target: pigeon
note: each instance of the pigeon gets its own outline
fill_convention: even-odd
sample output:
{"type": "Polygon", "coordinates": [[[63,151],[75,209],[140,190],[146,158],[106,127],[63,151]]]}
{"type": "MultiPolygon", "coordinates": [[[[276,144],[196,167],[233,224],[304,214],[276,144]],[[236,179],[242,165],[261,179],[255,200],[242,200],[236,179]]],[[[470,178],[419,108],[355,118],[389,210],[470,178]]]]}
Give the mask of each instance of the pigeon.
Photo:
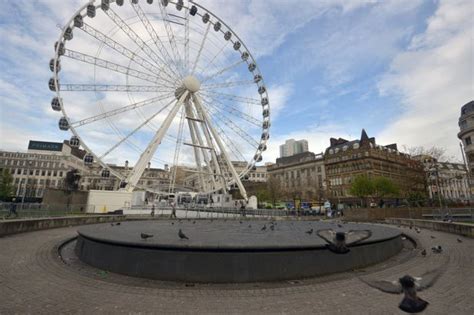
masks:
{"type": "Polygon", "coordinates": [[[119,222],[115,223],[111,223],[111,226],[117,226],[122,224],[119,222]]]}
{"type": "Polygon", "coordinates": [[[338,224],[336,225],[340,228],[344,227],[340,224],[338,224]]]}
{"type": "Polygon", "coordinates": [[[271,225],[270,228],[273,232],[275,228],[274,225],[271,225]]]}
{"type": "Polygon", "coordinates": [[[326,229],[322,230],[318,230],[317,235],[321,238],[327,242],[326,247],[331,251],[337,254],[347,254],[350,250],[347,246],[357,243],[370,237],[373,233],[369,230],[351,230],[347,232],[336,232],[331,229],[326,229]]]}
{"type": "Polygon", "coordinates": [[[251,228],[251,225],[248,225],[248,228],[251,228]]]}
{"type": "Polygon", "coordinates": [[[431,248],[433,253],[438,253],[436,254],[442,253],[442,247],[439,245],[431,248]]]}
{"type": "Polygon", "coordinates": [[[431,235],[431,239],[435,239],[436,237],[431,235]]]}
{"type": "Polygon", "coordinates": [[[420,233],[422,231],[418,228],[415,228],[416,233],[420,233]]]}
{"type": "Polygon", "coordinates": [[[306,233],[309,235],[311,235],[313,232],[313,228],[311,228],[311,229],[305,232],[306,233]]]}
{"type": "Polygon", "coordinates": [[[188,240],[190,239],[183,233],[181,229],[179,229],[178,235],[181,240],[185,239],[188,240]]]}
{"type": "Polygon", "coordinates": [[[457,242],[460,243],[462,243],[462,240],[458,238],[457,237],[457,242]]]}
{"type": "Polygon", "coordinates": [[[426,257],[427,254],[426,249],[423,249],[421,253],[422,256],[425,257],[426,257]]]}
{"type": "Polygon", "coordinates": [[[264,225],[261,229],[262,231],[266,230],[266,225],[264,225]]]}
{"type": "Polygon", "coordinates": [[[197,221],[193,220],[192,224],[195,224],[196,222],[197,221]]]}
{"type": "Polygon", "coordinates": [[[141,238],[145,240],[149,238],[153,237],[153,235],[144,233],[141,233],[141,238]]]}
{"type": "Polygon", "coordinates": [[[405,275],[397,281],[381,281],[361,280],[370,286],[386,293],[399,294],[404,292],[404,297],[398,307],[403,311],[409,313],[414,313],[423,312],[429,304],[428,302],[422,299],[417,296],[417,291],[421,291],[428,288],[433,285],[442,273],[442,269],[438,268],[425,273],[420,277],[413,277],[409,275],[405,275]]]}
{"type": "Polygon", "coordinates": [[[174,225],[174,222],[171,222],[171,225],[174,225]]]}

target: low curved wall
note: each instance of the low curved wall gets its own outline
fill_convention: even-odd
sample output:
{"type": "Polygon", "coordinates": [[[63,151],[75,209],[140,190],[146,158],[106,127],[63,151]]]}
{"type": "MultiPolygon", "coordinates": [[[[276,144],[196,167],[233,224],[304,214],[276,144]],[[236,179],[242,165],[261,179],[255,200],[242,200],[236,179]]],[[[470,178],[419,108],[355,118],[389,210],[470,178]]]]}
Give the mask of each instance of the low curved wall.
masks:
{"type": "Polygon", "coordinates": [[[72,226],[90,224],[103,223],[119,221],[123,221],[126,217],[123,215],[99,215],[91,216],[73,216],[49,218],[28,219],[8,220],[0,221],[0,237],[11,234],[35,231],[39,230],[72,226]]]}
{"type": "Polygon", "coordinates": [[[389,224],[400,225],[405,225],[409,226],[411,225],[416,226],[422,228],[428,229],[450,233],[461,235],[469,237],[474,238],[474,224],[454,222],[449,223],[449,222],[438,221],[426,220],[408,219],[400,218],[389,218],[384,220],[389,224]]]}
{"type": "Polygon", "coordinates": [[[403,247],[400,235],[385,240],[353,246],[348,254],[335,254],[321,246],[313,248],[267,249],[238,250],[182,248],[157,248],[144,247],[98,241],[79,234],[75,248],[76,254],[83,262],[102,269],[126,275],[163,280],[199,282],[210,283],[224,283],[270,281],[277,281],[310,277],[345,271],[378,263],[383,261],[398,253],[403,247]]]}

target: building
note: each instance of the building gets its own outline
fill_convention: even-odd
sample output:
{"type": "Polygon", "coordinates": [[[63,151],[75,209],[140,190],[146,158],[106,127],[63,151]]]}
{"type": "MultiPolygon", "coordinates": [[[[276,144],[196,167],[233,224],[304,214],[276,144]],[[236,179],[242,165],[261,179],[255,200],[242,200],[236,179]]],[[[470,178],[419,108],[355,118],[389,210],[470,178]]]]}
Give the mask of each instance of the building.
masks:
{"type": "MultiPolygon", "coordinates": [[[[245,187],[246,182],[257,183],[265,183],[267,180],[267,166],[256,166],[251,170],[249,171],[245,177],[241,179],[245,187]]],[[[196,191],[200,190],[199,183],[199,174],[195,173],[191,173],[186,176],[184,182],[186,187],[191,188],[196,191]]],[[[247,167],[248,163],[244,161],[232,161],[232,164],[237,174],[241,174],[247,167]]],[[[230,172],[227,168],[223,168],[225,172],[223,175],[228,179],[232,179],[230,172]]],[[[204,176],[204,179],[209,178],[209,176],[204,176]]]]}
{"type": "MultiPolygon", "coordinates": [[[[89,170],[83,172],[80,184],[80,190],[109,190],[114,191],[119,190],[121,181],[120,179],[110,174],[110,171],[104,170],[104,168],[96,163],[87,169],[89,170]]],[[[170,182],[169,178],[170,176],[170,172],[159,168],[150,168],[150,163],[143,173],[138,183],[138,190],[140,187],[145,187],[157,191],[168,191],[170,182]]],[[[106,165],[113,171],[115,171],[127,177],[132,168],[128,164],[126,160],[124,166],[119,166],[111,164],[106,165]]]]}
{"type": "Polygon", "coordinates": [[[433,157],[426,155],[421,155],[412,157],[423,164],[426,178],[426,186],[429,197],[436,205],[436,202],[443,202],[445,201],[459,203],[468,203],[470,199],[470,193],[467,169],[465,165],[459,163],[439,162],[433,157]]]}
{"type": "Polygon", "coordinates": [[[70,146],[68,141],[61,142],[47,142],[30,140],[27,152],[18,152],[0,151],[0,172],[7,168],[13,176],[14,192],[15,197],[30,201],[36,201],[42,198],[45,189],[50,188],[62,188],[64,179],[68,171],[72,169],[77,169],[82,173],[87,171],[87,167],[84,164],[83,159],[85,151],[70,146]]]}
{"type": "Polygon", "coordinates": [[[464,148],[465,155],[469,166],[469,171],[472,173],[474,170],[474,100],[461,107],[461,115],[459,119],[459,123],[460,131],[458,134],[458,138],[462,141],[464,148]]]}
{"type": "Polygon", "coordinates": [[[307,140],[302,139],[304,140],[295,141],[294,139],[290,139],[285,141],[285,144],[281,145],[280,148],[280,157],[286,157],[305,152],[308,152],[308,144],[307,140]]]}
{"type": "Polygon", "coordinates": [[[285,197],[289,200],[297,198],[304,199],[309,201],[316,200],[322,201],[325,196],[325,170],[323,156],[322,154],[315,154],[312,152],[303,152],[290,156],[277,158],[276,163],[267,167],[268,181],[272,180],[279,185],[271,188],[280,190],[278,195],[285,197]]]}
{"type": "Polygon", "coordinates": [[[337,139],[333,138],[330,139],[330,146],[325,150],[324,159],[329,198],[334,202],[351,204],[359,202],[358,198],[351,196],[349,191],[354,178],[359,175],[366,175],[369,177],[383,176],[391,179],[401,188],[402,192],[405,196],[416,193],[425,195],[425,175],[423,169],[423,165],[406,154],[399,152],[396,144],[392,144],[383,146],[377,144],[375,138],[369,137],[363,128],[360,139],[350,141],[341,138],[337,139]]]}

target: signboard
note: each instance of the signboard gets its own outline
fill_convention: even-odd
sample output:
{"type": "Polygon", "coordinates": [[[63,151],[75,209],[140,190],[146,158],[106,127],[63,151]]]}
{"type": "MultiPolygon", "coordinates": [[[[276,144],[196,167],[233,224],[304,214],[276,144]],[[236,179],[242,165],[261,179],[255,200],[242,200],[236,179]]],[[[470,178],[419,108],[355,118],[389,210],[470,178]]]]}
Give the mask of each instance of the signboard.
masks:
{"type": "Polygon", "coordinates": [[[63,143],[37,141],[29,140],[28,150],[32,150],[51,151],[62,151],[63,143]]]}

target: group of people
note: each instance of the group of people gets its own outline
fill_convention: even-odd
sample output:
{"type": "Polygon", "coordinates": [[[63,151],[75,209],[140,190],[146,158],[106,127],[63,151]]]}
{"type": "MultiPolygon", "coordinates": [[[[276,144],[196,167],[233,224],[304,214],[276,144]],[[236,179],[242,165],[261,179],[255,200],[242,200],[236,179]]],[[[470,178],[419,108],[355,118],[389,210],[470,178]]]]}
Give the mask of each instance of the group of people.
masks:
{"type": "MultiPolygon", "coordinates": [[[[170,205],[172,210],[171,213],[170,218],[177,218],[176,213],[176,205],[174,201],[172,201],[168,204],[170,205]]],[[[152,204],[151,211],[151,216],[154,217],[155,215],[155,204],[152,204]]]]}

